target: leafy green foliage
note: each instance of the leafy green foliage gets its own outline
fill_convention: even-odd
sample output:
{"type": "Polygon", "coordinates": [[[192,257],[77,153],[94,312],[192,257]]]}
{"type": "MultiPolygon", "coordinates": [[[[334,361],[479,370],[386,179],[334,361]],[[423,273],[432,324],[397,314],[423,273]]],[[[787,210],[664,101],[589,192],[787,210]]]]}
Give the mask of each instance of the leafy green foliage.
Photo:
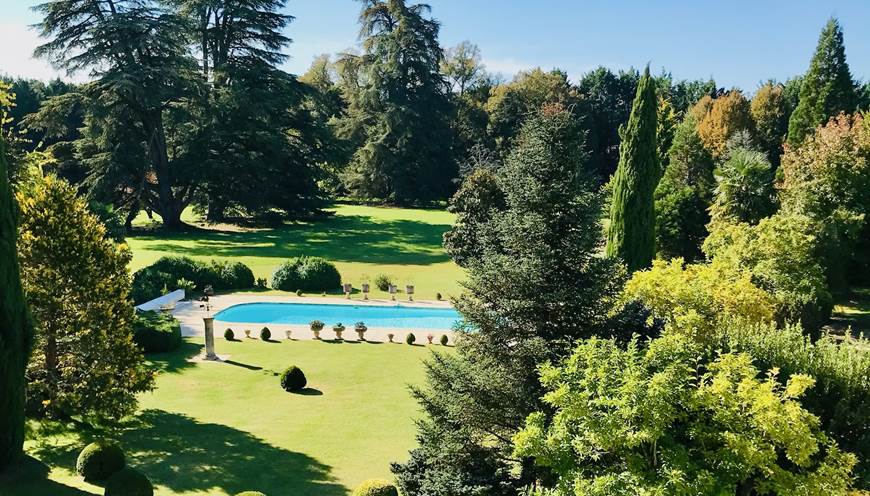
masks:
{"type": "Polygon", "coordinates": [[[388,481],[380,479],[371,479],[363,482],[352,491],[352,496],[398,496],[398,491],[395,485],[394,485],[388,481]]]}
{"type": "Polygon", "coordinates": [[[405,340],[406,344],[411,345],[413,345],[416,341],[416,336],[412,333],[408,333],[406,336],[405,340]]]}
{"type": "Polygon", "coordinates": [[[269,341],[271,338],[271,333],[270,329],[267,328],[269,327],[263,327],[260,331],[260,339],[264,341],[269,341]]]}
{"type": "Polygon", "coordinates": [[[230,341],[236,340],[235,339],[235,335],[234,331],[230,328],[227,328],[224,332],[224,336],[225,340],[230,341]]]}
{"type": "Polygon", "coordinates": [[[105,488],[105,496],[153,496],[154,492],[152,483],[143,473],[131,468],[124,468],[114,473],[107,481],[105,488]]]}
{"type": "Polygon", "coordinates": [[[181,344],[182,340],[180,323],[171,315],[152,311],[137,312],[133,322],[133,340],[145,353],[166,352],[178,348],[181,344]]]}
{"type": "Polygon", "coordinates": [[[131,295],[135,303],[142,303],[161,296],[164,288],[171,291],[180,288],[183,281],[191,281],[197,290],[201,290],[210,285],[216,290],[241,289],[246,289],[254,287],[255,280],[252,270],[241,262],[213,261],[206,263],[197,261],[188,257],[176,256],[164,256],[151,265],[134,272],[131,295]]]}
{"type": "Polygon", "coordinates": [[[294,365],[287,368],[280,376],[280,382],[281,386],[285,391],[292,392],[297,392],[302,390],[307,384],[307,380],[301,369],[294,365]]]}
{"type": "Polygon", "coordinates": [[[639,83],[630,118],[621,133],[620,160],[613,182],[613,194],[607,243],[607,256],[617,257],[625,262],[629,272],[649,267],[655,253],[655,219],[653,195],[660,176],[660,167],[658,159],[656,134],[657,124],[657,102],[655,86],[647,68],[639,83]]]}
{"type": "Polygon", "coordinates": [[[25,292],[36,323],[37,335],[36,346],[28,367],[28,403],[32,411],[55,415],[79,415],[115,419],[136,410],[136,394],[151,389],[153,382],[152,373],[146,369],[142,353],[133,341],[133,309],[129,302],[130,280],[127,268],[130,258],[129,250],[106,239],[104,226],[88,210],[87,205],[75,196],[73,188],[59,179],[49,176],[37,179],[17,194],[20,216],[18,255],[25,292]]]}
{"type": "Polygon", "coordinates": [[[459,189],[451,199],[448,210],[456,215],[456,219],[450,230],[444,234],[444,248],[458,265],[465,266],[472,260],[481,257],[482,243],[478,238],[481,225],[486,223],[498,212],[504,210],[505,206],[504,192],[501,190],[496,172],[486,168],[481,168],[474,171],[465,178],[459,189]]]}
{"type": "Polygon", "coordinates": [[[271,288],[287,291],[316,291],[335,290],[341,287],[341,277],[335,265],[320,257],[308,257],[304,256],[289,260],[280,265],[273,274],[270,284],[271,288]]]}
{"type": "Polygon", "coordinates": [[[384,274],[380,274],[375,278],[374,283],[377,288],[382,291],[388,291],[390,286],[394,283],[390,275],[384,274]]]}
{"type": "Polygon", "coordinates": [[[448,145],[452,140],[448,119],[451,112],[447,84],[438,69],[444,55],[438,41],[439,23],[426,17],[429,6],[422,4],[407,5],[404,0],[372,0],[365,3],[360,19],[364,55],[358,58],[361,85],[351,94],[346,116],[339,124],[338,133],[346,139],[359,139],[360,146],[356,150],[346,171],[346,186],[358,197],[384,200],[400,204],[406,204],[446,197],[450,188],[450,179],[455,176],[456,169],[448,145]]]}
{"type": "Polygon", "coordinates": [[[870,224],[867,219],[870,212],[870,157],[870,125],[862,115],[850,116],[842,115],[820,127],[805,139],[800,147],[788,149],[783,158],[782,168],[781,193],[783,209],[810,217],[818,223],[819,251],[830,285],[837,290],[844,289],[849,280],[859,279],[870,265],[870,224]]]}
{"type": "Polygon", "coordinates": [[[846,61],[843,33],[838,20],[831,18],[827,22],[820,35],[816,51],[811,60],[809,69],[802,79],[799,96],[799,102],[789,120],[788,133],[788,143],[793,147],[800,145],[804,138],[812,134],[815,128],[841,112],[851,113],[856,109],[857,103],[856,88],[846,61]]]}
{"type": "Polygon", "coordinates": [[[814,341],[805,335],[802,328],[796,325],[777,326],[773,324],[746,325],[731,322],[721,329],[718,347],[729,352],[745,352],[752,356],[756,365],[763,370],[778,369],[781,375],[807,374],[815,379],[816,386],[807,391],[801,401],[802,405],[820,419],[821,426],[842,448],[858,455],[858,485],[866,490],[870,485],[870,404],[870,386],[866,379],[870,373],[870,355],[867,351],[869,344],[866,338],[842,340],[826,335],[814,341]]]}
{"type": "Polygon", "coordinates": [[[713,204],[710,209],[711,216],[714,220],[728,219],[740,222],[756,223],[761,219],[770,215],[776,210],[776,195],[773,184],[775,175],[774,168],[764,152],[756,149],[750,144],[748,134],[744,131],[733,136],[725,153],[723,162],[715,171],[717,181],[713,204]]]}
{"type": "MultiPolygon", "coordinates": [[[[0,136],[0,471],[21,455],[24,436],[25,371],[28,360],[33,331],[22,287],[17,251],[17,232],[15,206],[7,174],[6,153],[4,141],[0,136]]],[[[4,94],[0,86],[0,101],[4,94]]]]}
{"type": "Polygon", "coordinates": [[[756,136],[763,150],[772,164],[778,167],[783,150],[782,146],[788,131],[788,124],[793,108],[787,98],[785,86],[779,83],[769,82],[760,86],[756,91],[750,103],[750,112],[755,125],[756,136]]]}
{"type": "Polygon", "coordinates": [[[697,120],[689,114],[676,128],[672,144],[668,152],[668,162],[661,179],[655,191],[656,233],[657,252],[665,259],[679,257],[691,261],[701,258],[701,245],[706,235],[706,225],[709,221],[708,208],[711,200],[714,181],[713,174],[713,159],[703,144],[697,131],[697,120]]]}
{"type": "Polygon", "coordinates": [[[541,379],[549,391],[543,400],[555,413],[550,421],[542,411],[529,416],[525,428],[514,437],[517,457],[534,457],[536,463],[550,468],[559,476],[552,494],[735,494],[758,493],[789,494],[843,494],[851,485],[851,471],[857,461],[854,455],[843,451],[821,430],[819,418],[801,406],[801,400],[816,383],[809,375],[795,374],[781,379],[775,369],[762,378],[748,353],[723,353],[712,357],[708,363],[697,363],[698,346],[686,337],[675,335],[654,340],[646,349],[633,342],[624,351],[613,342],[593,338],[580,344],[573,355],[559,366],[542,366],[541,379]]]}
{"type": "Polygon", "coordinates": [[[76,472],[88,481],[101,481],[105,480],[118,471],[124,468],[125,464],[125,457],[123,452],[117,444],[106,442],[95,442],[86,446],[80,453],[76,462],[76,472]]]}

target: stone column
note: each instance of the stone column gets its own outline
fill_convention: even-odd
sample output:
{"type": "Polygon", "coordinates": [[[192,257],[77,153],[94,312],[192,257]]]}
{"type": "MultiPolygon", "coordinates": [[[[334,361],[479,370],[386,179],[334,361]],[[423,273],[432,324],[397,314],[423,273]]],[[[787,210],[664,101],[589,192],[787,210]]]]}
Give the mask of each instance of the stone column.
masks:
{"type": "Polygon", "coordinates": [[[214,346],[214,325],[213,327],[214,317],[205,317],[203,318],[205,329],[206,359],[209,360],[217,360],[218,358],[215,353],[214,346]]]}

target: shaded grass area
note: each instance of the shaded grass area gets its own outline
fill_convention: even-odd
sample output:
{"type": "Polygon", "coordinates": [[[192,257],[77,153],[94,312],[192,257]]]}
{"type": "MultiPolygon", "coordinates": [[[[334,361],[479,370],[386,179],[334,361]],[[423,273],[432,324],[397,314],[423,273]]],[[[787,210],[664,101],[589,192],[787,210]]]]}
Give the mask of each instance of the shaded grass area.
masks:
{"type": "MultiPolygon", "coordinates": [[[[334,216],[316,222],[290,223],[274,228],[242,228],[230,226],[200,226],[188,232],[170,233],[159,231],[145,231],[127,239],[133,253],[132,270],[151,264],[162,255],[183,255],[205,260],[212,258],[237,260],[249,264],[257,277],[269,278],[274,270],[283,260],[300,255],[320,256],[335,262],[344,278],[358,287],[367,277],[372,283],[378,274],[389,274],[402,289],[408,283],[416,285],[418,297],[433,300],[437,291],[446,296],[459,293],[458,281],[463,277],[462,270],[453,263],[442,247],[442,235],[453,223],[453,215],[443,210],[407,209],[338,204],[333,207],[334,216]]],[[[185,220],[195,222],[197,218],[190,212],[186,212],[185,220]]],[[[136,224],[144,225],[148,221],[143,215],[136,224]]],[[[376,298],[385,296],[373,287],[376,298]]]]}
{"type": "Polygon", "coordinates": [[[369,343],[351,344],[302,341],[262,342],[258,340],[217,341],[217,353],[230,356],[224,364],[189,361],[202,351],[202,339],[187,339],[179,351],[151,356],[151,362],[158,371],[157,390],[141,395],[139,412],[114,429],[97,429],[75,424],[34,423],[26,445],[27,457],[20,466],[0,476],[0,495],[68,495],[103,494],[99,486],[83,482],[73,471],[78,450],[96,438],[115,438],[127,452],[128,464],[144,472],[157,485],[157,495],[231,495],[244,490],[259,490],[271,495],[292,494],[329,496],[346,494],[362,480],[375,477],[390,478],[389,462],[404,459],[414,444],[414,418],[419,411],[406,387],[423,381],[422,359],[428,354],[427,347],[369,343]],[[308,378],[308,387],[303,394],[288,394],[280,388],[278,374],[291,364],[300,366],[308,378]]]}
{"type": "Polygon", "coordinates": [[[863,333],[867,336],[870,336],[870,288],[852,288],[849,293],[838,297],[832,313],[832,327],[841,331],[851,326],[853,334],[863,333]]]}

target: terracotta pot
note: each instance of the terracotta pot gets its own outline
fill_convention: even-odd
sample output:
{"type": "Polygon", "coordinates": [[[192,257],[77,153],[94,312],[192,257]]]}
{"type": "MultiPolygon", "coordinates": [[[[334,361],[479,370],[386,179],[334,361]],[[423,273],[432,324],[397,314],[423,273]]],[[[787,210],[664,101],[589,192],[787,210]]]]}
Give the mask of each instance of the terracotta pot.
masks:
{"type": "Polygon", "coordinates": [[[288,340],[292,339],[291,337],[292,331],[290,330],[286,330],[285,333],[286,333],[286,337],[288,340]]]}
{"type": "Polygon", "coordinates": [[[316,330],[312,329],[312,331],[314,335],[314,339],[319,340],[320,338],[321,340],[320,335],[321,330],[316,330]]]}

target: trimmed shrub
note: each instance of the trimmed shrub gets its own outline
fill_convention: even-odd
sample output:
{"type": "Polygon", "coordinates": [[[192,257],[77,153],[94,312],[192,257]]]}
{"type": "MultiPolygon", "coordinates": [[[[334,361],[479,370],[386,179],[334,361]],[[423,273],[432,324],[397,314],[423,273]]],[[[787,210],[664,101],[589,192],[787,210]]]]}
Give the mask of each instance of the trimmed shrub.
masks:
{"type": "Polygon", "coordinates": [[[234,330],[227,328],[224,332],[224,337],[227,341],[231,341],[235,340],[234,330]]]}
{"type": "Polygon", "coordinates": [[[374,279],[374,283],[377,288],[382,291],[388,291],[391,284],[392,286],[392,278],[388,275],[384,274],[380,274],[374,279]]]}
{"type": "Polygon", "coordinates": [[[449,341],[449,339],[447,335],[446,334],[442,334],[440,338],[440,344],[443,346],[447,346],[449,341]]]}
{"type": "Polygon", "coordinates": [[[196,289],[202,290],[209,285],[217,290],[228,289],[244,289],[253,287],[255,283],[253,273],[250,268],[240,262],[226,262],[212,261],[208,263],[200,262],[187,257],[169,256],[158,259],[154,264],[134,272],[131,292],[131,296],[136,303],[142,303],[161,296],[164,288],[171,290],[178,289],[180,284],[187,286],[192,283],[196,289]]]}
{"type": "Polygon", "coordinates": [[[79,454],[76,464],[76,471],[87,481],[102,481],[121,469],[125,467],[125,457],[122,450],[114,443],[99,441],[87,445],[79,454]]]}
{"type": "Polygon", "coordinates": [[[104,496],[153,496],[154,492],[152,483],[143,473],[131,468],[125,468],[118,471],[109,478],[106,483],[104,496]]]}
{"type": "Polygon", "coordinates": [[[269,341],[271,338],[271,331],[267,328],[269,327],[263,327],[260,332],[260,336],[261,340],[265,341],[269,341]]]}
{"type": "Polygon", "coordinates": [[[378,479],[371,479],[363,482],[352,492],[352,496],[398,496],[398,491],[395,485],[386,480],[378,479]]]}
{"type": "Polygon", "coordinates": [[[297,289],[296,291],[296,295],[299,297],[303,296],[303,293],[301,289],[297,289]]]}
{"type": "Polygon", "coordinates": [[[177,348],[182,344],[182,339],[180,322],[170,315],[152,311],[137,312],[133,322],[133,340],[145,353],[166,352],[177,348]]]}
{"type": "Polygon", "coordinates": [[[297,392],[303,389],[307,385],[307,380],[303,372],[296,366],[290,366],[281,374],[280,379],[281,385],[284,390],[290,392],[297,392]]]}
{"type": "Polygon", "coordinates": [[[336,289],[341,286],[341,276],[333,264],[322,258],[301,256],[284,262],[273,274],[270,286],[274,289],[286,291],[320,291],[336,289]]]}
{"type": "Polygon", "coordinates": [[[406,336],[405,340],[406,344],[410,345],[414,344],[416,340],[416,336],[412,333],[408,333],[406,336]]]}

